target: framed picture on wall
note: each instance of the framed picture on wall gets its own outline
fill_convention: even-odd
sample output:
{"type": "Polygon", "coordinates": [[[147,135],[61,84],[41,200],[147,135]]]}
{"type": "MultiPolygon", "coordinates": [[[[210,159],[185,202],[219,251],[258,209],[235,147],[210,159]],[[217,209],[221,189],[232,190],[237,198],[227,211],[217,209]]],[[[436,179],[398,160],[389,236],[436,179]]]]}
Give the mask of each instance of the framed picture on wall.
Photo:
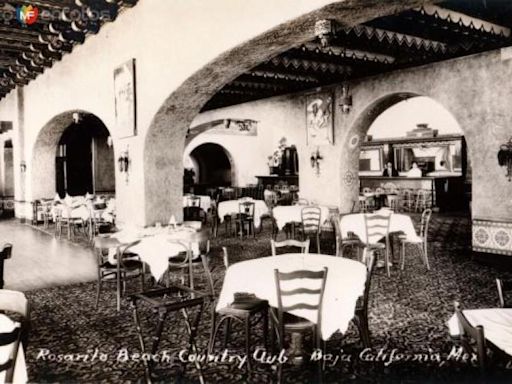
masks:
{"type": "Polygon", "coordinates": [[[136,119],[136,94],[135,71],[135,59],[131,59],[114,69],[114,75],[115,112],[116,120],[116,130],[120,138],[134,136],[137,134],[136,119]]]}
{"type": "Polygon", "coordinates": [[[333,94],[330,92],[323,92],[312,95],[308,95],[306,101],[306,118],[307,140],[307,145],[325,145],[334,144],[333,123],[333,94]]]}

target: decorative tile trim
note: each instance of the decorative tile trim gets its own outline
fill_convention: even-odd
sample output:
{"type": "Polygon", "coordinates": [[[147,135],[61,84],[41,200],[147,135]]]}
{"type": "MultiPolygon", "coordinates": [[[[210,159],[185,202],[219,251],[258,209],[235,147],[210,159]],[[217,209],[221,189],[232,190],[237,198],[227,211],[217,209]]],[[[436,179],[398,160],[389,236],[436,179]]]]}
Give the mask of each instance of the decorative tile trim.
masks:
{"type": "Polygon", "coordinates": [[[506,255],[512,255],[512,222],[508,222],[473,219],[472,224],[472,247],[473,251],[499,254],[506,255]]]}
{"type": "Polygon", "coordinates": [[[13,211],[14,209],[15,204],[14,197],[3,197],[1,203],[2,201],[2,207],[4,210],[13,211]]]}

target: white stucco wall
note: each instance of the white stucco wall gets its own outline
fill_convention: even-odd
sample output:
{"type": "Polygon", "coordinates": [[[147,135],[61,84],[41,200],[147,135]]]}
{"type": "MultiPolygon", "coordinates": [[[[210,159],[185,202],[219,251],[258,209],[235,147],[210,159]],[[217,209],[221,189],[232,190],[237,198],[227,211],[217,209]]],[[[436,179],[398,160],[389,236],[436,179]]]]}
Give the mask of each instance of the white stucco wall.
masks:
{"type": "MultiPolygon", "coordinates": [[[[332,2],[332,0],[285,0],[273,1],[271,6],[263,6],[259,0],[217,0],[213,1],[193,0],[140,0],[136,6],[120,15],[115,22],[104,26],[98,35],[88,37],[83,45],[75,47],[72,53],[67,55],[24,88],[24,124],[19,128],[24,138],[22,156],[27,160],[27,172],[24,178],[28,181],[32,179],[31,170],[32,152],[40,129],[55,116],[65,111],[79,109],[93,113],[101,119],[112,133],[117,155],[128,147],[131,160],[131,176],[128,181],[116,174],[116,189],[120,218],[120,222],[133,221],[137,224],[144,224],[144,184],[142,158],[144,138],[151,119],[167,97],[188,77],[218,55],[243,42],[279,24],[332,2]],[[132,138],[118,139],[114,105],[113,69],[132,58],[136,58],[137,114],[138,135],[132,138]]],[[[13,92],[0,102],[0,120],[13,120],[15,106],[12,102],[13,92]]],[[[26,191],[19,199],[29,201],[33,198],[31,183],[26,182],[26,191]]],[[[15,150],[15,164],[20,162],[15,150]]]]}

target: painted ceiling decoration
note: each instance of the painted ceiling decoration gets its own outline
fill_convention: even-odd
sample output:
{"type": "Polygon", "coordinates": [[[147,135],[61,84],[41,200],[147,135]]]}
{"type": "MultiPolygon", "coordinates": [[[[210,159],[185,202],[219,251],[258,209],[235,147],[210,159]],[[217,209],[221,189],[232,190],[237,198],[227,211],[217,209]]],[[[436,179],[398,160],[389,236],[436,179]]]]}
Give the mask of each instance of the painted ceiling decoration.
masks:
{"type": "Polygon", "coordinates": [[[441,61],[496,49],[512,45],[512,1],[496,0],[446,0],[433,5],[428,5],[375,19],[352,27],[338,25],[332,20],[317,20],[314,28],[330,34],[328,39],[318,33],[307,42],[283,52],[253,68],[224,86],[202,109],[207,110],[269,97],[314,89],[320,86],[344,83],[348,81],[387,72],[441,61]]]}
{"type": "Polygon", "coordinates": [[[0,99],[17,86],[26,85],[40,74],[53,65],[53,63],[62,59],[63,55],[72,51],[75,45],[83,44],[88,34],[97,34],[103,24],[114,21],[124,9],[135,5],[138,0],[34,0],[2,1],[0,7],[4,22],[0,27],[0,99]],[[37,16],[34,21],[26,25],[16,17],[17,8],[23,6],[37,8],[37,16]]]}

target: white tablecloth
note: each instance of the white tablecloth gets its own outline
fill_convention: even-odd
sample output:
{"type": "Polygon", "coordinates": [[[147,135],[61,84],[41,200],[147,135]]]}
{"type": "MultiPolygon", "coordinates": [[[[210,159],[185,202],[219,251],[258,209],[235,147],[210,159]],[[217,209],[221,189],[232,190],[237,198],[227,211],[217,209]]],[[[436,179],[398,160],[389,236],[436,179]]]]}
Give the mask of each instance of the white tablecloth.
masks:
{"type": "MultiPolygon", "coordinates": [[[[13,383],[26,383],[28,380],[28,376],[23,347],[20,342],[19,346],[13,378],[13,383]]],[[[12,332],[15,326],[20,325],[14,322],[8,317],[6,315],[0,314],[0,333],[7,333],[12,332]]],[[[12,345],[9,345],[0,347],[0,364],[4,363],[8,360],[12,350],[12,345]]],[[[5,371],[0,373],[0,383],[5,383],[5,371]]]]}
{"type": "MultiPolygon", "coordinates": [[[[302,217],[301,215],[302,209],[306,206],[302,205],[294,205],[290,206],[277,206],[273,208],[273,216],[276,222],[276,224],[279,230],[282,230],[287,223],[296,222],[302,223],[302,217]]],[[[326,206],[318,206],[321,211],[321,216],[320,221],[321,225],[325,223],[329,218],[329,208],[326,206]]]]}
{"type": "MultiPolygon", "coordinates": [[[[357,214],[352,214],[341,217],[340,222],[340,226],[343,238],[347,237],[349,232],[352,232],[359,237],[360,240],[365,243],[367,242],[366,233],[366,227],[364,213],[357,214]]],[[[412,240],[418,238],[414,226],[410,217],[403,214],[396,214],[386,210],[382,210],[375,213],[381,215],[386,213],[390,214],[389,232],[402,232],[408,237],[406,238],[412,240]]],[[[376,239],[370,239],[372,243],[379,242],[380,238],[376,239]]]]}
{"type": "MultiPolygon", "coordinates": [[[[512,356],[512,308],[491,308],[487,309],[481,309],[463,310],[463,314],[471,325],[475,327],[479,325],[483,326],[485,338],[510,356],[512,356]]],[[[456,336],[461,335],[461,330],[455,313],[447,323],[448,328],[451,335],[456,336]]]]}
{"type": "MultiPolygon", "coordinates": [[[[138,255],[142,261],[149,265],[151,272],[155,279],[159,280],[168,268],[169,257],[176,256],[181,252],[187,251],[182,245],[172,241],[181,241],[192,250],[193,255],[197,257],[200,254],[198,241],[187,239],[191,236],[193,236],[198,232],[188,229],[182,229],[172,232],[168,232],[166,228],[154,230],[153,234],[146,232],[147,233],[130,230],[121,231],[111,236],[119,241],[123,244],[127,244],[140,239],[139,243],[131,247],[129,251],[138,255]]],[[[109,253],[109,261],[113,264],[117,263],[114,257],[116,251],[112,249],[109,253]]]]}
{"type": "Polygon", "coordinates": [[[221,223],[224,219],[224,215],[239,214],[239,203],[246,201],[250,201],[255,203],[254,222],[255,227],[258,228],[261,223],[261,216],[269,214],[269,210],[266,204],[263,200],[245,199],[241,199],[237,200],[230,200],[224,201],[219,203],[217,208],[218,212],[218,216],[221,223]]]}
{"type": "MultiPolygon", "coordinates": [[[[327,278],[324,296],[322,318],[322,336],[325,341],[337,331],[344,333],[354,315],[355,306],[358,298],[363,294],[366,277],[366,267],[361,263],[349,259],[319,254],[283,254],[278,256],[261,258],[237,263],[228,268],[218,302],[217,309],[225,307],[234,301],[235,293],[242,292],[255,294],[258,298],[268,300],[271,307],[277,307],[277,297],[274,273],[274,269],[279,269],[282,273],[296,270],[305,270],[320,271],[324,266],[328,268],[327,278]]],[[[307,310],[290,312],[295,315],[303,317],[313,322],[317,320],[314,312],[307,310]]],[[[312,281],[304,278],[300,285],[307,286],[312,281]]]]}
{"type": "MultiPolygon", "coordinates": [[[[199,198],[200,200],[200,208],[206,212],[211,208],[211,197],[206,195],[194,195],[194,196],[199,198]]],[[[185,195],[184,197],[183,195],[183,206],[185,207],[190,204],[189,199],[192,197],[190,196],[185,195]]]]}

